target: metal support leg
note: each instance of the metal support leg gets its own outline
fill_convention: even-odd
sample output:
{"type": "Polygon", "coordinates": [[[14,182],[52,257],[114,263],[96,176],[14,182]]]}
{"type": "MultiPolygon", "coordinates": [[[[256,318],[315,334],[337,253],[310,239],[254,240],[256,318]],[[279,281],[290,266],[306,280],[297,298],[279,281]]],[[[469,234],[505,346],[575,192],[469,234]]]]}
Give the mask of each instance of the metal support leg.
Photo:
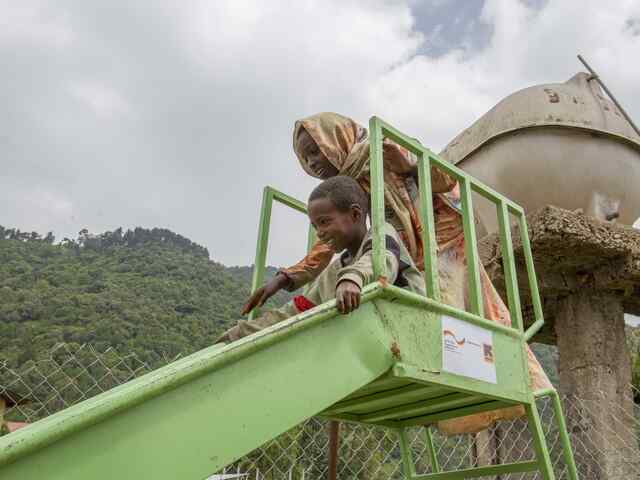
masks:
{"type": "Polygon", "coordinates": [[[412,458],[412,454],[409,440],[406,433],[406,429],[400,428],[398,431],[401,453],[402,462],[403,466],[403,470],[406,480],[410,480],[416,475],[415,466],[412,458]]]}
{"type": "Polygon", "coordinates": [[[557,423],[565,462],[570,480],[578,480],[577,469],[564,417],[560,400],[558,393],[555,390],[549,394],[552,401],[552,405],[557,423]]]}
{"type": "Polygon", "coordinates": [[[425,426],[425,434],[426,438],[427,448],[429,454],[431,465],[431,469],[434,474],[440,472],[440,468],[437,456],[437,453],[434,447],[430,426],[425,426]]]}
{"type": "Polygon", "coordinates": [[[328,471],[327,480],[337,480],[337,469],[339,445],[339,437],[340,423],[337,421],[329,421],[329,428],[328,467],[328,471]]]}
{"type": "Polygon", "coordinates": [[[535,400],[530,403],[525,405],[529,425],[533,439],[533,443],[535,450],[537,463],[543,480],[555,480],[555,476],[553,470],[548,449],[547,448],[546,442],[535,400]]]}

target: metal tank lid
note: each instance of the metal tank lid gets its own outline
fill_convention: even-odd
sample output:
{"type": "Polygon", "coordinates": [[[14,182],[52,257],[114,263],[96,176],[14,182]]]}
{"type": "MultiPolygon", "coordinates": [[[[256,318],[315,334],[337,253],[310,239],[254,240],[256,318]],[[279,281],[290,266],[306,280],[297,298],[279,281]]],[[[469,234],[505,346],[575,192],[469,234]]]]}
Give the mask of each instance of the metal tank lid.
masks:
{"type": "Polygon", "coordinates": [[[474,123],[454,138],[439,155],[455,165],[495,138],[508,133],[528,128],[552,126],[571,128],[589,132],[603,134],[629,144],[640,151],[640,137],[608,98],[607,100],[596,81],[589,81],[590,75],[581,71],[564,83],[543,84],[529,87],[514,93],[503,99],[474,123]]]}

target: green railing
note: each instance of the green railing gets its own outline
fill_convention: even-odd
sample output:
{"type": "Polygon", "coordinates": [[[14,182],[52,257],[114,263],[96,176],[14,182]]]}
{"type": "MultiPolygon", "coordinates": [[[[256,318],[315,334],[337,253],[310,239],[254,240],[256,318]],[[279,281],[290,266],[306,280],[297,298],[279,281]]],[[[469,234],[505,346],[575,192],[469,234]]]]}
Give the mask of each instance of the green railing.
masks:
{"type": "MultiPolygon", "coordinates": [[[[266,264],[266,259],[269,237],[272,209],[274,200],[301,213],[306,216],[307,212],[306,204],[267,185],[263,191],[262,208],[259,223],[258,238],[252,280],[252,292],[256,290],[263,284],[266,264]]],[[[307,249],[309,251],[315,240],[315,231],[310,224],[308,236],[307,249]]],[[[257,309],[253,309],[249,314],[249,319],[253,319],[257,309]]]]}
{"type": "MultiPolygon", "coordinates": [[[[382,142],[385,137],[414,153],[418,159],[420,213],[424,231],[422,238],[425,260],[425,279],[428,305],[439,312],[459,317],[477,325],[518,337],[524,334],[524,340],[528,341],[540,330],[544,322],[524,211],[520,206],[453,165],[443,160],[427,148],[374,115],[369,122],[370,138],[371,221],[372,225],[374,273],[377,278],[386,276],[384,257],[384,226],[385,220],[382,142]],[[466,312],[444,304],[440,300],[437,261],[437,251],[431,180],[431,167],[439,169],[459,181],[462,214],[470,293],[470,312],[466,312]],[[472,191],[477,193],[496,205],[508,303],[513,328],[505,327],[484,318],[483,303],[480,275],[480,262],[477,246],[472,197],[472,191]],[[524,332],[523,322],[511,231],[511,214],[517,219],[532,301],[535,322],[524,332]]],[[[304,203],[271,187],[266,187],[264,191],[252,283],[252,292],[260,287],[264,281],[265,266],[273,201],[278,202],[304,214],[308,212],[304,203]]],[[[310,225],[308,240],[308,250],[315,240],[315,232],[310,225]]],[[[416,300],[410,292],[396,292],[408,300],[416,300]]],[[[254,318],[255,310],[250,313],[249,318],[254,318]]]]}
{"type": "Polygon", "coordinates": [[[508,304],[512,322],[512,328],[524,334],[524,340],[528,341],[543,326],[544,321],[526,223],[525,214],[523,208],[458,168],[442,159],[415,140],[407,136],[374,115],[369,121],[370,135],[371,209],[373,236],[374,271],[377,277],[385,277],[384,246],[384,188],[382,142],[385,137],[415,154],[418,158],[420,213],[424,231],[423,242],[425,261],[425,278],[427,297],[436,303],[440,303],[438,276],[435,227],[431,183],[431,167],[439,169],[459,182],[470,295],[470,312],[455,311],[455,315],[491,329],[484,318],[482,291],[480,281],[480,262],[477,246],[472,197],[473,191],[495,204],[498,219],[500,242],[503,259],[508,304]],[[518,222],[535,319],[534,323],[524,333],[511,230],[510,214],[515,216],[518,222]]]}

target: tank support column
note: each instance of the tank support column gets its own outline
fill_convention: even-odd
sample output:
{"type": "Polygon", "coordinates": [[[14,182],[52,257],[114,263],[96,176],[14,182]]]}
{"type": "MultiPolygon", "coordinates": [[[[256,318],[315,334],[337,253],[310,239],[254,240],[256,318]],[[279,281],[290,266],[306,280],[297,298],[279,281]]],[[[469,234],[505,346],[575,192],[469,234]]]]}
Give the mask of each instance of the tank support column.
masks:
{"type": "Polygon", "coordinates": [[[593,474],[604,480],[619,478],[631,478],[636,470],[630,465],[626,465],[624,461],[638,455],[631,423],[625,425],[622,420],[634,411],[629,389],[631,378],[631,363],[625,340],[624,312],[619,298],[603,293],[586,291],[573,293],[560,301],[555,323],[560,355],[559,362],[560,392],[576,398],[571,412],[567,412],[570,427],[578,438],[574,445],[583,445],[589,452],[589,457],[583,457],[581,464],[593,464],[593,474]]]}
{"type": "MultiPolygon", "coordinates": [[[[631,477],[640,470],[640,455],[635,437],[631,380],[631,362],[626,343],[624,313],[640,314],[640,231],[612,223],[600,221],[582,214],[553,207],[547,207],[527,217],[537,276],[544,307],[545,327],[533,341],[557,344],[559,354],[559,391],[567,398],[565,413],[577,461],[581,465],[580,478],[608,480],[631,477]]],[[[499,249],[493,235],[481,240],[481,254],[488,272],[500,292],[504,294],[504,278],[499,249]]],[[[524,286],[524,268],[519,264],[518,270],[525,325],[531,324],[530,305],[524,286]]],[[[516,243],[516,258],[520,248],[516,243]]]]}

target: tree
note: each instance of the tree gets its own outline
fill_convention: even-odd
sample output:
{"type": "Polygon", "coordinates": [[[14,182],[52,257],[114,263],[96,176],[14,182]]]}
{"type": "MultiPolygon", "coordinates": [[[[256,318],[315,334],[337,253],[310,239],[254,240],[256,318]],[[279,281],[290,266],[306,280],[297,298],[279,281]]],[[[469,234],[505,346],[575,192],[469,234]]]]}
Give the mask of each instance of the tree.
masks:
{"type": "MultiPolygon", "coordinates": [[[[217,336],[239,318],[239,311],[249,293],[251,267],[229,268],[210,260],[205,248],[167,229],[137,229],[124,231],[120,229],[95,235],[83,228],[76,241],[66,238],[59,244],[53,244],[53,232],[44,237],[29,234],[25,240],[19,230],[2,227],[0,235],[0,360],[6,361],[11,368],[24,369],[34,360],[48,353],[57,344],[77,345],[89,342],[99,348],[112,347],[124,354],[132,353],[152,367],[164,364],[167,358],[188,354],[210,345],[217,336]]],[[[281,292],[270,305],[285,303],[290,294],[281,292]]],[[[266,272],[272,276],[277,269],[270,267],[266,272]]]]}

